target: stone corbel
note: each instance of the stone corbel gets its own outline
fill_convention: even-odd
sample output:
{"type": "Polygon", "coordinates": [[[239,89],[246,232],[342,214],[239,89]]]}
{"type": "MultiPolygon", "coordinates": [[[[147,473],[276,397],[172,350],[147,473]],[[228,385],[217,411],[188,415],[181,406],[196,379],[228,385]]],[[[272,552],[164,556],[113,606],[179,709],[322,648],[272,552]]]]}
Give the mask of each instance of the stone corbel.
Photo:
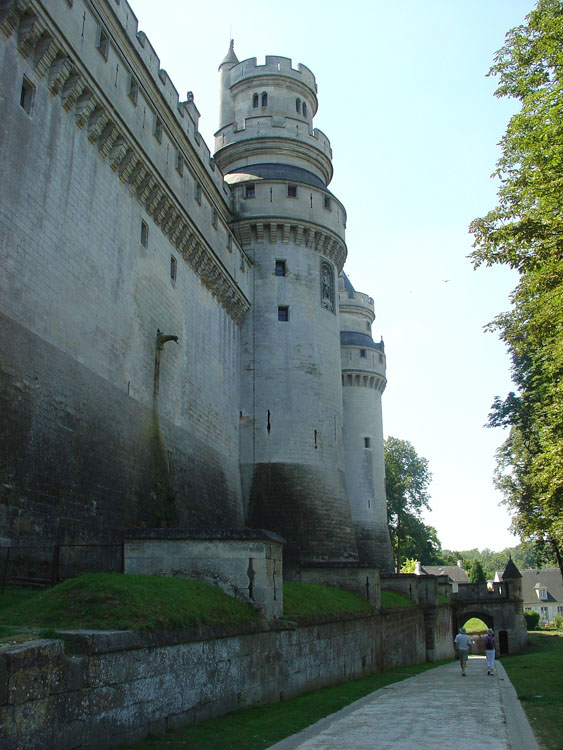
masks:
{"type": "Polygon", "coordinates": [[[38,75],[41,77],[45,76],[60,50],[58,46],[50,35],[44,34],[39,40],[35,48],[34,59],[34,68],[38,75]]]}
{"type": "Polygon", "coordinates": [[[85,89],[77,100],[75,108],[76,127],[82,128],[89,119],[97,104],[95,99],[91,91],[85,89]]]}
{"type": "Polygon", "coordinates": [[[61,93],[61,99],[63,107],[67,112],[70,111],[75,104],[80,94],[84,90],[85,85],[79,74],[77,72],[73,72],[64,83],[61,93]]]}
{"type": "Polygon", "coordinates": [[[28,57],[31,52],[35,47],[44,30],[42,23],[36,15],[24,15],[21,19],[18,30],[18,48],[20,52],[24,57],[28,57]]]}

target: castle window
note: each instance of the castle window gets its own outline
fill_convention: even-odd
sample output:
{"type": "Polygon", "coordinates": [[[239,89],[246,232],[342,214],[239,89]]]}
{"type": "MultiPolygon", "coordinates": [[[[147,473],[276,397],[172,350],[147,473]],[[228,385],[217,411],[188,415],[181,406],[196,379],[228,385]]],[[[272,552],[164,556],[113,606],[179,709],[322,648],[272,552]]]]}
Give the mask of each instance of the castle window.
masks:
{"type": "Polygon", "coordinates": [[[331,266],[327,261],[322,261],[320,267],[321,306],[326,309],[334,313],[335,311],[335,297],[334,274],[331,266]]]}
{"type": "Polygon", "coordinates": [[[331,198],[327,196],[325,196],[324,199],[324,208],[328,210],[332,210],[332,207],[331,198]]]}
{"type": "Polygon", "coordinates": [[[176,169],[180,175],[183,175],[184,163],[184,159],[182,153],[178,150],[176,154],[176,169]]]}
{"type": "Polygon", "coordinates": [[[212,218],[212,226],[216,229],[217,229],[218,223],[218,214],[216,209],[213,209],[212,218]]]}
{"type": "Polygon", "coordinates": [[[299,114],[301,111],[301,102],[300,98],[296,98],[296,110],[299,114]]]}
{"type": "Polygon", "coordinates": [[[175,257],[176,256],[171,255],[170,264],[170,277],[172,281],[176,281],[177,275],[177,261],[175,257]]]}
{"type": "Polygon", "coordinates": [[[287,276],[286,275],[286,261],[284,260],[276,260],[275,263],[275,275],[281,277],[287,276]]]}
{"type": "Polygon", "coordinates": [[[289,321],[289,307],[287,306],[278,306],[278,321],[287,322],[289,321]]]}
{"type": "Polygon", "coordinates": [[[108,35],[104,29],[100,26],[98,31],[98,35],[97,48],[106,61],[108,59],[109,43],[109,39],[108,35]]]}
{"type": "Polygon", "coordinates": [[[366,349],[360,349],[360,356],[361,358],[365,358],[367,357],[367,353],[366,349]]]}
{"type": "Polygon", "coordinates": [[[146,222],[142,220],[141,223],[141,233],[140,238],[141,244],[145,247],[149,246],[148,245],[148,236],[149,230],[148,226],[146,222]]]}
{"type": "Polygon", "coordinates": [[[268,97],[267,93],[263,92],[261,98],[261,105],[262,107],[266,107],[268,104],[268,97]]]}
{"type": "Polygon", "coordinates": [[[288,185],[288,197],[293,198],[297,198],[297,186],[295,185],[288,185]]]}
{"type": "Polygon", "coordinates": [[[154,122],[153,130],[153,134],[160,144],[162,141],[162,122],[160,118],[156,115],[154,122]]]}
{"type": "Polygon", "coordinates": [[[307,112],[307,109],[306,104],[307,103],[303,102],[302,109],[303,116],[306,116],[307,112]]]}
{"type": "Polygon", "coordinates": [[[128,95],[135,105],[137,104],[139,87],[138,83],[134,77],[134,76],[130,75],[129,79],[128,90],[128,95]]]}
{"type": "Polygon", "coordinates": [[[368,437],[364,437],[364,448],[370,448],[370,438],[368,437]]]}
{"type": "Polygon", "coordinates": [[[368,322],[366,322],[366,330],[369,331],[371,330],[371,325],[368,320],[368,322]]]}
{"type": "Polygon", "coordinates": [[[202,198],[202,189],[200,184],[196,182],[195,185],[195,192],[194,196],[197,203],[201,204],[202,198]]]}
{"type": "Polygon", "coordinates": [[[232,237],[229,233],[227,236],[227,249],[229,253],[232,253],[232,237]]]}
{"type": "Polygon", "coordinates": [[[245,198],[254,198],[255,196],[255,185],[253,184],[249,184],[245,186],[245,198]]]}
{"type": "Polygon", "coordinates": [[[20,95],[20,106],[24,109],[27,114],[31,115],[32,106],[35,92],[35,88],[28,79],[24,77],[22,83],[20,95]]]}
{"type": "Polygon", "coordinates": [[[252,105],[253,103],[253,108],[257,108],[259,104],[259,98],[258,94],[254,94],[253,96],[252,105]]]}

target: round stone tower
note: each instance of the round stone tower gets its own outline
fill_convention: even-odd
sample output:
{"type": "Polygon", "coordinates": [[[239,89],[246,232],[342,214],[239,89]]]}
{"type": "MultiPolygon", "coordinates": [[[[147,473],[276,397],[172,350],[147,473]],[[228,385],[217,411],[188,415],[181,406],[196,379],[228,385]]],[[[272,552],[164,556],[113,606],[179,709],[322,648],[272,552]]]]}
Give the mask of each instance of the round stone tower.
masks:
{"type": "Polygon", "coordinates": [[[386,384],[386,361],[383,343],[375,343],[372,338],[371,327],[375,318],[373,298],[355,291],[347,276],[343,272],[339,279],[340,338],[341,342],[344,430],[345,467],[347,489],[360,559],[363,564],[376,565],[391,573],[393,569],[393,558],[387,523],[387,514],[381,396],[386,384]]]}
{"type": "Polygon", "coordinates": [[[312,125],[317,108],[317,89],[313,73],[303,65],[294,68],[288,58],[268,56],[264,65],[258,65],[255,58],[238,62],[232,47],[220,67],[220,126],[216,136],[216,160],[231,187],[233,199],[233,231],[251,259],[252,306],[241,329],[242,358],[240,432],[241,471],[248,524],[279,532],[288,542],[283,556],[289,568],[301,563],[330,562],[354,563],[358,557],[344,477],[342,396],[336,284],[346,256],[344,207],[326,188],[332,176],[331,149],[327,137],[312,125]]]}

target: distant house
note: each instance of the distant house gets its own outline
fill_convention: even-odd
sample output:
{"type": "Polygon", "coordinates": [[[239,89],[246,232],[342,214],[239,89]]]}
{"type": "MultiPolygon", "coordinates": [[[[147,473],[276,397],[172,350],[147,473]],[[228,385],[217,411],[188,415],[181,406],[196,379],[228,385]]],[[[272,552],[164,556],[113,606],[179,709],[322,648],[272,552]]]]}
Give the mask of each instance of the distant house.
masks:
{"type": "Polygon", "coordinates": [[[469,578],[462,566],[462,561],[458,560],[457,565],[445,565],[437,566],[423,565],[417,561],[415,567],[415,574],[420,575],[431,575],[438,576],[447,575],[453,593],[457,593],[459,583],[469,583],[469,578]]]}
{"type": "MultiPolygon", "coordinates": [[[[547,568],[545,569],[525,569],[520,571],[522,576],[522,592],[524,600],[524,609],[530,609],[539,612],[541,623],[553,621],[556,615],[563,616],[563,581],[559,568],[547,568]]],[[[496,571],[495,581],[502,581],[502,573],[496,571]]]]}

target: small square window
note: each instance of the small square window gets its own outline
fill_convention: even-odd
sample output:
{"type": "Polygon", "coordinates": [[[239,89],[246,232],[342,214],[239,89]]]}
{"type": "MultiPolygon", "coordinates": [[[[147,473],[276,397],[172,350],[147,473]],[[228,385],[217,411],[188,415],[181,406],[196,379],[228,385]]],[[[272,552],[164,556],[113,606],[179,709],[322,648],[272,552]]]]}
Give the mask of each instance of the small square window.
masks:
{"type": "Polygon", "coordinates": [[[202,189],[200,184],[196,182],[195,187],[195,192],[194,196],[197,203],[201,204],[202,200],[202,189]]]}
{"type": "Polygon", "coordinates": [[[142,220],[141,223],[141,234],[140,238],[141,244],[145,247],[149,246],[148,245],[148,240],[149,228],[146,222],[142,220]]]}
{"type": "Polygon", "coordinates": [[[156,115],[154,122],[153,133],[155,137],[160,144],[162,141],[162,131],[163,127],[161,119],[156,115]]]}
{"type": "Polygon", "coordinates": [[[98,37],[97,48],[106,61],[108,59],[109,45],[109,38],[107,32],[100,25],[98,33],[98,37]]]}
{"type": "Polygon", "coordinates": [[[275,275],[278,276],[282,277],[286,276],[286,261],[284,260],[276,260],[275,263],[275,275]]]}
{"type": "Polygon", "coordinates": [[[360,356],[361,358],[365,358],[367,357],[367,353],[366,349],[360,349],[360,356]]]}
{"type": "Polygon", "coordinates": [[[179,151],[177,151],[176,156],[176,169],[180,175],[183,175],[184,163],[184,159],[182,153],[179,151]]]}
{"type": "Polygon", "coordinates": [[[287,306],[279,306],[278,309],[278,321],[287,322],[289,321],[289,307],[287,306]]]}
{"type": "Polygon", "coordinates": [[[288,197],[292,198],[296,198],[297,196],[297,186],[295,185],[288,185],[288,197]]]}
{"type": "Polygon", "coordinates": [[[366,448],[370,448],[370,438],[368,437],[364,437],[364,447],[366,448]]]}
{"type": "Polygon", "coordinates": [[[332,210],[332,205],[331,198],[327,196],[325,196],[324,199],[324,208],[328,210],[332,210]]]}
{"type": "Polygon", "coordinates": [[[138,98],[139,85],[136,79],[131,75],[129,79],[128,92],[128,96],[136,106],[138,98]]]}
{"type": "Polygon", "coordinates": [[[32,106],[35,93],[35,88],[28,79],[24,77],[22,83],[21,91],[20,96],[20,106],[25,110],[27,114],[31,114],[32,106]]]}
{"type": "Polygon", "coordinates": [[[254,184],[250,184],[245,186],[245,198],[254,198],[256,194],[255,191],[255,186],[254,184]]]}
{"type": "Polygon", "coordinates": [[[176,281],[177,275],[177,261],[175,257],[176,256],[171,255],[170,264],[170,277],[172,281],[176,281]]]}

